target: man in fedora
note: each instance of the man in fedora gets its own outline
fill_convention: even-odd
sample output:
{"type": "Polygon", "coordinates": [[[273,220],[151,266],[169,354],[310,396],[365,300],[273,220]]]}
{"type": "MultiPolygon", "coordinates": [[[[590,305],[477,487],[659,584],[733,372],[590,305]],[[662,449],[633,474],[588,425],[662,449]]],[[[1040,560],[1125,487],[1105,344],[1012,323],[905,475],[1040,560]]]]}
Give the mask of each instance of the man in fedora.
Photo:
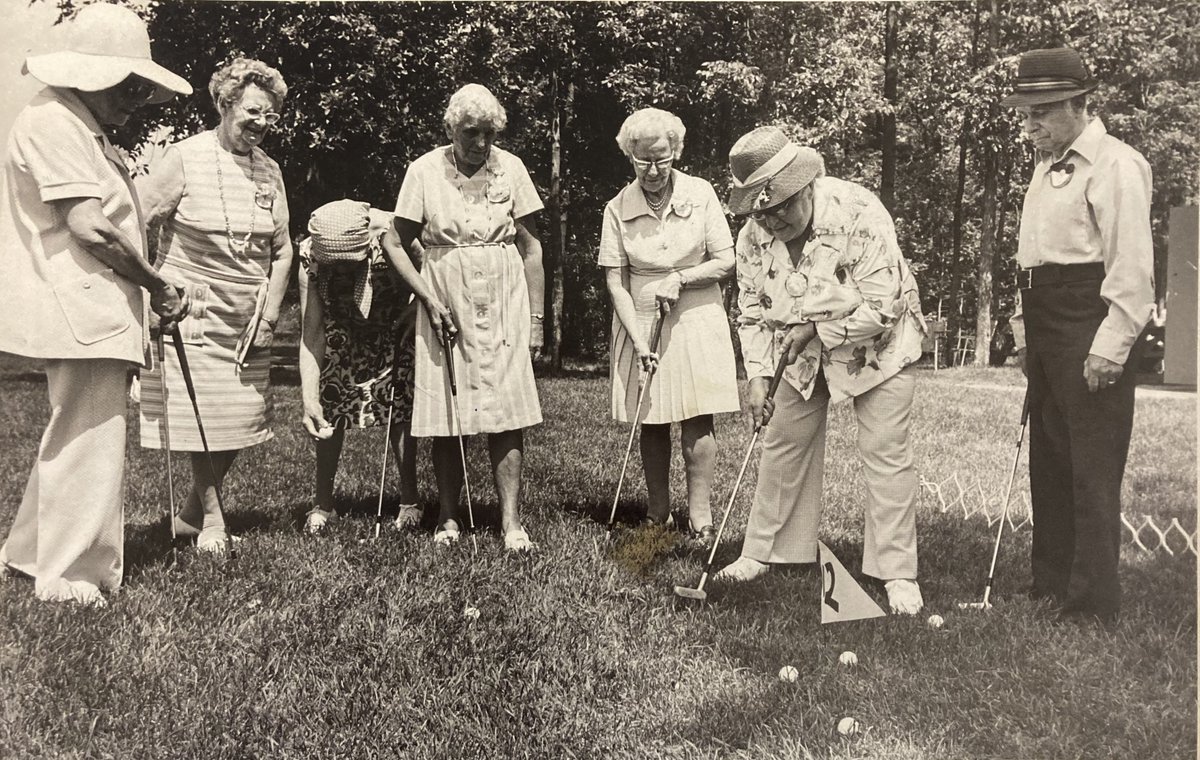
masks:
{"type": "Polygon", "coordinates": [[[0,564],[34,579],[35,595],[46,600],[104,604],[101,591],[116,589],[122,580],[126,378],[129,362],[143,363],[147,342],[143,288],[149,292],[149,305],[167,326],[186,315],[187,303],[145,260],[145,231],[134,187],[122,161],[100,125],[121,126],[141,105],[192,92],[187,82],[152,61],[147,26],[131,11],[115,5],[97,4],[83,8],[70,23],[65,50],[27,58],[24,70],[46,86],[14,120],[0,180],[0,350],[44,361],[51,412],[21,503],[0,554],[0,564]]]}
{"type": "Polygon", "coordinates": [[[1131,353],[1154,308],[1153,259],[1150,220],[1151,169],[1140,153],[1107,133],[1102,121],[1087,114],[1087,94],[1097,87],[1074,49],[1057,48],[1030,51],[1021,56],[1015,90],[1001,105],[1017,109],[1038,158],[1023,205],[1017,255],[1019,287],[1018,309],[1012,321],[1021,365],[1027,377],[1030,420],[1030,477],[1034,528],[1032,551],[1032,597],[1050,599],[1064,617],[1095,617],[1111,625],[1119,613],[1120,490],[1132,428],[1135,380],[1131,353]]]}

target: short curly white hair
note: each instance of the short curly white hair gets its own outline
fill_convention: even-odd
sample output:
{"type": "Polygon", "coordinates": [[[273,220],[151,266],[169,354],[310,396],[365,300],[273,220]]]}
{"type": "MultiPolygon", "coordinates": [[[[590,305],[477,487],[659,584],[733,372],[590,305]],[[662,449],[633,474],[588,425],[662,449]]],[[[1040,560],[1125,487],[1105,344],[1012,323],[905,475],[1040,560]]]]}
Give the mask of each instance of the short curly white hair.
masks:
{"type": "Polygon", "coordinates": [[[468,117],[490,122],[497,132],[503,131],[507,124],[506,111],[489,89],[482,85],[473,83],[463,86],[451,96],[444,115],[444,123],[447,131],[452,131],[468,117]]]}
{"type": "Polygon", "coordinates": [[[216,71],[210,80],[208,90],[219,113],[226,106],[239,100],[247,86],[253,84],[259,86],[271,96],[276,108],[280,108],[288,90],[287,84],[279,71],[258,60],[243,58],[237,58],[216,71]]]}
{"type": "Polygon", "coordinates": [[[658,108],[643,108],[632,113],[623,123],[616,138],[621,151],[630,158],[637,142],[654,141],[661,137],[667,138],[672,151],[672,157],[678,159],[682,153],[686,129],[680,119],[672,113],[658,108]]]}

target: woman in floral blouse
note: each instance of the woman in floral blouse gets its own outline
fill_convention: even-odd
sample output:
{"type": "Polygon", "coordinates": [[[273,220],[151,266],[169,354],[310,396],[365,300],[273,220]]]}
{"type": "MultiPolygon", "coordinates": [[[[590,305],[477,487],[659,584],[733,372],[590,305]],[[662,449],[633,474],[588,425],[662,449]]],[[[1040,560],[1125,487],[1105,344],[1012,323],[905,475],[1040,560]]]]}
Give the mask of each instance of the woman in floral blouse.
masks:
{"type": "Polygon", "coordinates": [[[750,385],[750,407],[756,421],[775,419],[766,430],[758,483],[741,557],[721,572],[724,578],[747,581],[765,573],[772,563],[803,563],[816,561],[816,534],[820,516],[827,409],[830,402],[852,399],[858,424],[858,447],[864,463],[867,487],[863,572],[884,581],[893,613],[916,614],[923,605],[917,578],[915,507],[918,485],[907,434],[916,378],[908,367],[920,357],[925,324],[920,309],[917,285],[899,249],[891,216],[872,193],[857,184],[825,176],[822,157],[814,149],[795,146],[777,127],[763,127],[744,135],[729,154],[733,183],[728,206],[734,214],[752,217],[737,236],[736,257],[740,309],[739,332],[750,385]],[[766,400],[766,388],[781,355],[789,364],[774,401],[766,400]]]}

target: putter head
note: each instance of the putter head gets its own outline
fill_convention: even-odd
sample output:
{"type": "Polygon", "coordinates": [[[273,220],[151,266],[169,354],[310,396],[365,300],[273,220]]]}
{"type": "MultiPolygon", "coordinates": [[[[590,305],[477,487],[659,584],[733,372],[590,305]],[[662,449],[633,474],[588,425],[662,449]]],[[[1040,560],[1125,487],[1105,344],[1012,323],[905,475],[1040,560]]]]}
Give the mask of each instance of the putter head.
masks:
{"type": "Polygon", "coordinates": [[[984,602],[964,602],[957,605],[959,609],[989,609],[993,606],[989,603],[984,602]]]}
{"type": "Polygon", "coordinates": [[[673,592],[678,596],[688,599],[702,602],[707,600],[707,594],[704,590],[683,586],[676,585],[673,592]]]}

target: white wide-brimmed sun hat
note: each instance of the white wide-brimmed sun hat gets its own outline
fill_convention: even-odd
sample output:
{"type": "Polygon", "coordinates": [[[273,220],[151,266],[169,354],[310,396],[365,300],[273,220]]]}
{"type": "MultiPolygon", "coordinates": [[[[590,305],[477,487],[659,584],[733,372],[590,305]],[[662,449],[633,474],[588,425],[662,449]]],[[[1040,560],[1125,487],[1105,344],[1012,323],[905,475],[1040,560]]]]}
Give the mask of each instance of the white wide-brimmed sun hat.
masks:
{"type": "Polygon", "coordinates": [[[145,22],[131,10],[109,3],[98,3],[84,8],[69,22],[66,49],[27,58],[22,70],[47,85],[91,92],[103,90],[118,84],[133,74],[157,86],[149,100],[157,104],[168,100],[176,94],[189,95],[193,88],[182,78],[174,74],[152,60],[149,35],[145,22]]]}

